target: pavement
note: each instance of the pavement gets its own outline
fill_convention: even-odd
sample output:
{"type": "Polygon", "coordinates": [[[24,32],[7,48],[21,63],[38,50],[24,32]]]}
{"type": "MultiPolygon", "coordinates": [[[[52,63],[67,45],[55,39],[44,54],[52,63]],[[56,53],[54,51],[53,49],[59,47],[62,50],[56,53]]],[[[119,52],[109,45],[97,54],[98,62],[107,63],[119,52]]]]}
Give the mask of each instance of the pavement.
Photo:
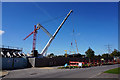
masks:
{"type": "Polygon", "coordinates": [[[118,66],[118,64],[114,64],[116,65],[109,65],[99,66],[86,68],[74,69],[57,69],[57,67],[50,67],[34,68],[28,68],[24,69],[14,70],[9,71],[9,74],[4,77],[5,78],[117,78],[120,76],[115,74],[111,74],[103,73],[103,72],[110,69],[117,68],[118,66]]]}
{"type": "Polygon", "coordinates": [[[7,75],[8,73],[9,72],[5,70],[1,70],[3,71],[0,71],[0,78],[1,78],[7,75]]]}

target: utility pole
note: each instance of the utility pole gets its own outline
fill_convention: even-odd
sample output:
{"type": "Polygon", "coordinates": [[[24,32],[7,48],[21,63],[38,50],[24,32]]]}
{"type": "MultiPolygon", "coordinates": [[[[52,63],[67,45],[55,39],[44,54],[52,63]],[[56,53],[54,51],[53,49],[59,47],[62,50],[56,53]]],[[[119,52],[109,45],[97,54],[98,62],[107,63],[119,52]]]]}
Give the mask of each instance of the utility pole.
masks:
{"type": "Polygon", "coordinates": [[[107,46],[108,54],[112,53],[111,52],[111,46],[113,45],[108,45],[110,44],[104,46],[107,46]]]}

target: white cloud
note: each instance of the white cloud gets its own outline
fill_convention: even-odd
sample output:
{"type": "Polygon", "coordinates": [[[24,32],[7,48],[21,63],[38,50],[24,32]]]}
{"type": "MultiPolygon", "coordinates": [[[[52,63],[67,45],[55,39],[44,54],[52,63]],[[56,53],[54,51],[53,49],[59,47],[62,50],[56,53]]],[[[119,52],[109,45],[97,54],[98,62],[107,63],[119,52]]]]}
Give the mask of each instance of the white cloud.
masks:
{"type": "Polygon", "coordinates": [[[0,31],[0,35],[1,35],[6,32],[1,30],[0,31]]]}

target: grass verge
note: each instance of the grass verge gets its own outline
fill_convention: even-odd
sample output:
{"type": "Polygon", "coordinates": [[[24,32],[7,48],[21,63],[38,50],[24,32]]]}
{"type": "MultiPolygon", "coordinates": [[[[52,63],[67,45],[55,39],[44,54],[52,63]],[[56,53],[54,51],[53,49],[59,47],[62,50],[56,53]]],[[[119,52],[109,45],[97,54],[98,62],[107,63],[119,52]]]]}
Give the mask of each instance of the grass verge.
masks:
{"type": "Polygon", "coordinates": [[[104,72],[105,73],[117,74],[120,74],[120,66],[119,68],[111,69],[104,72]]]}

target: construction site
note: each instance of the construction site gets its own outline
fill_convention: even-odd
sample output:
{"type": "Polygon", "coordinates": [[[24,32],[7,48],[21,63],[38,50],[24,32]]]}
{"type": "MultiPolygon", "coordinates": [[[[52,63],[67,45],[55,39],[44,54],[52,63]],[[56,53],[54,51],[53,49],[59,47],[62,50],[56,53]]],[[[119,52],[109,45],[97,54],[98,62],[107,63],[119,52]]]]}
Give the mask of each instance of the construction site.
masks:
{"type": "MultiPolygon", "coordinates": [[[[47,50],[54,39],[59,31],[60,30],[67,19],[73,11],[71,9],[70,11],[66,16],[62,22],[53,35],[48,32],[47,29],[46,29],[40,24],[34,25],[34,31],[33,31],[25,38],[23,39],[25,40],[30,36],[33,34],[33,44],[32,42],[33,46],[31,52],[32,53],[28,55],[24,53],[22,53],[22,48],[14,48],[13,46],[13,48],[9,46],[5,47],[7,46],[2,45],[1,52],[2,60],[3,58],[2,67],[4,69],[13,69],[20,68],[35,67],[39,67],[56,66],[62,66],[66,64],[71,64],[68,62],[72,61],[83,62],[86,64],[87,64],[90,62],[93,64],[96,65],[99,63],[102,64],[103,62],[100,57],[98,58],[92,58],[91,61],[89,61],[89,58],[84,56],[84,55],[82,56],[80,55],[78,50],[77,43],[76,39],[74,39],[76,46],[77,52],[73,51],[70,52],[74,54],[68,56],[67,51],[66,49],[65,52],[65,57],[56,57],[48,58],[43,55],[47,54],[47,50]],[[38,50],[36,50],[36,36],[39,29],[42,29],[50,38],[46,45],[43,49],[39,55],[38,50]],[[5,65],[8,64],[10,65],[5,65]]],[[[106,63],[111,62],[115,63],[116,62],[118,63],[117,61],[113,61],[115,60],[112,58],[108,58],[110,59],[105,59],[105,61],[106,63]]],[[[74,34],[74,30],[73,28],[73,32],[74,34]]],[[[72,43],[71,41],[71,45],[72,47],[72,43]]],[[[76,64],[75,62],[74,64],[76,64]]]]}
{"type": "MultiPolygon", "coordinates": [[[[112,51],[110,46],[108,43],[107,48],[108,48],[106,53],[105,56],[105,58],[102,54],[97,55],[93,53],[96,53],[89,47],[89,49],[83,54],[80,53],[80,47],[81,49],[82,45],[78,44],[80,42],[77,35],[81,35],[79,34],[75,34],[77,30],[77,28],[75,28],[75,23],[72,23],[73,20],[73,16],[74,12],[77,13],[76,9],[72,10],[66,13],[64,18],[58,16],[55,18],[54,19],[62,18],[62,20],[57,27],[57,28],[54,32],[49,30],[44,26],[40,23],[33,23],[36,25],[31,25],[29,28],[32,26],[33,31],[30,32],[25,29],[22,31],[20,32],[23,33],[26,37],[24,38],[23,36],[23,42],[24,44],[17,42],[16,43],[24,45],[28,45],[27,48],[29,48],[27,51],[31,48],[30,44],[31,45],[32,44],[32,50],[30,50],[30,53],[24,53],[24,46],[22,47],[17,46],[15,47],[7,45],[4,45],[4,44],[0,46],[0,53],[1,63],[2,65],[1,70],[5,70],[12,71],[10,72],[12,73],[5,77],[8,78],[19,78],[21,77],[26,78],[30,78],[39,77],[41,78],[46,76],[46,73],[48,78],[74,78],[72,77],[79,78],[85,78],[85,76],[81,76],[81,77],[77,74],[80,73],[82,74],[82,72],[87,75],[87,78],[94,78],[98,77],[99,78],[101,76],[96,76],[98,75],[95,76],[91,74],[91,76],[88,75],[91,73],[96,74],[110,69],[117,68],[120,63],[120,53],[119,51],[115,49],[112,51]],[[60,30],[64,30],[65,24],[69,25],[69,23],[71,23],[70,26],[73,26],[69,28],[68,25],[67,28],[68,32],[70,28],[70,30],[72,35],[71,40],[70,39],[67,41],[66,42],[69,46],[70,49],[68,49],[68,46],[63,52],[65,53],[60,53],[63,55],[54,55],[53,53],[49,54],[48,55],[48,50],[51,45],[55,45],[53,44],[52,44],[56,38],[57,34],[58,36],[60,32],[60,30]],[[36,42],[40,42],[37,37],[40,30],[41,30],[45,33],[48,38],[46,39],[49,39],[47,43],[46,42],[46,41],[41,42],[41,43],[45,43],[43,50],[40,45],[38,49],[38,43],[36,42]],[[49,74],[48,73],[49,71],[44,70],[42,74],[41,71],[42,70],[38,70],[39,68],[41,69],[45,67],[47,67],[47,70],[52,69],[54,69],[50,71],[51,74],[49,74]],[[27,44],[27,41],[31,40],[32,38],[32,43],[29,43],[27,44]],[[115,53],[114,51],[115,51],[119,54],[112,54],[115,53]],[[76,74],[72,76],[72,72],[76,74]],[[67,73],[62,74],[62,71],[67,73]],[[16,73],[16,77],[11,75],[15,75],[16,73]],[[86,73],[83,71],[87,70],[86,73]],[[75,71],[70,70],[72,69],[75,70],[75,71]],[[89,72],[89,68],[90,70],[92,72],[89,72]],[[54,73],[59,73],[58,75],[54,73]],[[32,75],[37,75],[35,76],[30,76],[32,75]],[[72,17],[72,18],[69,19],[69,17],[72,17]],[[69,75],[65,75],[68,74],[71,74],[69,75]],[[18,73],[19,71],[20,73],[20,74],[18,73]],[[23,75],[27,74],[26,75],[26,76],[23,75]],[[30,34],[25,34],[28,33],[30,34]],[[65,70],[68,70],[68,72],[67,71],[65,70]]],[[[56,46],[51,48],[55,50],[58,47],[56,46]]],[[[113,78],[117,79],[119,77],[115,75],[113,78]]],[[[94,43],[94,40],[90,42],[90,44],[94,43]]],[[[67,33],[61,35],[69,34],[70,33],[65,32],[67,33]]],[[[90,33],[86,33],[90,36],[90,33]]],[[[60,40],[58,43],[61,44],[60,40]]],[[[58,15],[59,13],[55,14],[58,15]]],[[[39,37],[42,38],[43,36],[39,37]]],[[[73,21],[76,22],[78,21],[73,21]]],[[[64,40],[65,36],[63,39],[64,40]]]]}

